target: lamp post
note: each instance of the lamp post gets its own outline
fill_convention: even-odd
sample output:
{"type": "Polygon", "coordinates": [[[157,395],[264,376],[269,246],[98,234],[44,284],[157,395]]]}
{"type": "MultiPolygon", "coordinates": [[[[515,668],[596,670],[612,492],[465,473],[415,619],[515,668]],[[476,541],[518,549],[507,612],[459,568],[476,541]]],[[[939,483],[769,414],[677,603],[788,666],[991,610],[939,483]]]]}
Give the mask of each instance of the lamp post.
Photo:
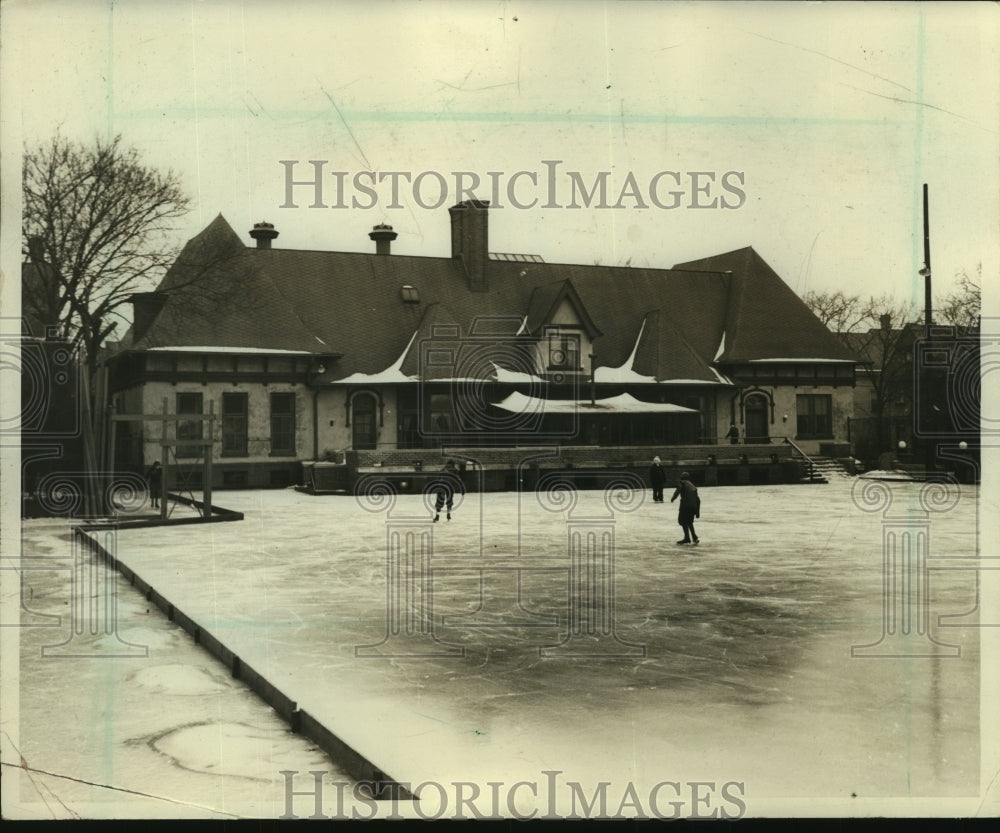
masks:
{"type": "MultiPolygon", "coordinates": [[[[936,458],[935,449],[931,434],[936,426],[936,421],[931,419],[934,396],[931,389],[932,373],[930,368],[916,367],[913,372],[924,375],[920,380],[921,402],[917,403],[920,410],[920,421],[924,424],[924,438],[925,472],[928,476],[936,467],[936,458]]],[[[928,184],[924,183],[923,188],[923,219],[924,263],[918,274],[924,278],[925,300],[925,336],[928,346],[932,338],[932,275],[930,249],[928,184]]]]}

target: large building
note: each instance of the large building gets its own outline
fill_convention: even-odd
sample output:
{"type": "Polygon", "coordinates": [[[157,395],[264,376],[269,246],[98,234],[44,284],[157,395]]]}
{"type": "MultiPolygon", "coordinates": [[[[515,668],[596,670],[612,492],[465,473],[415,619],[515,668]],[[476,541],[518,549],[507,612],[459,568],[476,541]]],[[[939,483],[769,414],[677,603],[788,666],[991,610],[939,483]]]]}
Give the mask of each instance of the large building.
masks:
{"type": "MultiPolygon", "coordinates": [[[[663,269],[553,264],[533,255],[490,253],[488,203],[469,200],[451,208],[451,256],[405,257],[390,251],[396,233],[387,225],[372,230],[375,253],[286,250],[274,245],[279,230],[260,222],[249,232],[257,245],[248,248],[221,215],[188,243],[155,292],[135,296],[133,329],[109,364],[117,413],[215,414],[212,421],[119,422],[118,465],[135,468],[160,457],[163,425],[169,442],[202,440],[213,429],[216,485],[282,485],[298,482],[302,461],[326,459],[364,466],[419,466],[440,459],[441,449],[463,450],[463,459],[499,459],[500,450],[540,446],[587,450],[588,461],[620,459],[625,449],[647,463],[653,450],[700,447],[699,459],[728,448],[731,423],[747,447],[769,446],[782,459],[793,453],[819,454],[824,444],[843,444],[852,406],[855,358],[751,247],[663,269]]],[[[191,463],[210,446],[179,443],[173,449],[179,463],[191,463]]]]}

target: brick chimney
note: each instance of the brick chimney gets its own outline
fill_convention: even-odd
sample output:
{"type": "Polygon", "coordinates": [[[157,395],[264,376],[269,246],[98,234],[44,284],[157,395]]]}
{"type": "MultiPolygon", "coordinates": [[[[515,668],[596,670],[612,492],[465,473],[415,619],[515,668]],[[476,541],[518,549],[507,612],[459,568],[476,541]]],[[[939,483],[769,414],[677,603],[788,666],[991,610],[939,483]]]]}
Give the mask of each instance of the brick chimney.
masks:
{"type": "Polygon", "coordinates": [[[389,255],[391,243],[399,235],[393,231],[392,226],[387,224],[377,224],[369,234],[368,237],[376,243],[376,255],[389,255]]]}
{"type": "Polygon", "coordinates": [[[461,259],[472,291],[484,292],[488,290],[487,268],[488,264],[488,215],[489,201],[466,200],[450,208],[452,239],[452,257],[461,259]]]}
{"type": "Polygon", "coordinates": [[[258,249],[271,249],[271,241],[279,236],[279,232],[275,230],[274,225],[266,222],[254,223],[253,229],[248,234],[255,239],[258,249]]]}
{"type": "Polygon", "coordinates": [[[138,342],[145,334],[163,307],[167,299],[165,294],[157,292],[133,293],[129,299],[133,306],[133,318],[132,335],[133,343],[138,342]]]}

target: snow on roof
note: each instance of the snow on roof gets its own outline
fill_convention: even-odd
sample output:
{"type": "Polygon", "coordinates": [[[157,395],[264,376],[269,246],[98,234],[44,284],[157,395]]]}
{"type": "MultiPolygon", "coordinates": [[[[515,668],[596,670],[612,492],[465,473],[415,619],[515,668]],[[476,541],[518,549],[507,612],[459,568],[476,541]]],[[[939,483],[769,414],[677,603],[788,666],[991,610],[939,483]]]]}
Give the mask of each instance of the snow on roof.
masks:
{"type": "Polygon", "coordinates": [[[719,381],[724,384],[731,385],[733,384],[732,380],[722,374],[714,367],[709,368],[713,372],[719,381]]]}
{"type": "Polygon", "coordinates": [[[816,358],[764,358],[760,359],[751,359],[749,363],[766,363],[770,362],[793,363],[850,363],[850,360],[844,359],[816,358]]]}
{"type": "Polygon", "coordinates": [[[622,366],[617,368],[597,367],[594,372],[594,379],[595,383],[656,383],[655,377],[637,373],[629,367],[622,366]]]}
{"type": "Polygon", "coordinates": [[[717,383],[711,380],[678,378],[678,379],[661,380],[658,384],[665,385],[714,385],[717,383]]]}
{"type": "MultiPolygon", "coordinates": [[[[682,378],[658,380],[653,376],[640,374],[633,369],[634,363],[643,334],[646,322],[644,320],[641,326],[630,356],[620,367],[597,367],[594,372],[594,383],[640,384],[658,384],[662,385],[685,384],[715,384],[712,380],[682,378]]],[[[710,368],[720,382],[724,384],[733,384],[714,368],[710,368]]]]}
{"type": "Polygon", "coordinates": [[[356,373],[342,379],[331,380],[331,383],[355,383],[359,382],[374,383],[408,382],[417,381],[416,376],[409,376],[401,372],[401,367],[418,335],[419,329],[413,335],[405,348],[395,362],[386,369],[372,374],[356,373]]]}
{"type": "Polygon", "coordinates": [[[545,380],[533,374],[517,371],[513,371],[502,367],[491,361],[495,371],[495,381],[502,383],[547,383],[545,380]]]}
{"type": "Polygon", "coordinates": [[[597,412],[616,413],[698,413],[695,409],[688,408],[668,403],[648,403],[636,399],[628,393],[623,393],[616,396],[597,400],[593,404],[588,400],[554,400],[528,396],[519,392],[513,392],[494,406],[507,411],[520,414],[532,414],[597,412]]]}
{"type": "Polygon", "coordinates": [[[655,377],[637,373],[633,369],[634,362],[645,327],[646,323],[644,318],[633,346],[632,352],[623,364],[618,367],[599,367],[595,369],[593,374],[595,383],[656,383],[655,377]]]}
{"type": "Polygon", "coordinates": [[[713,359],[713,361],[718,361],[725,351],[726,335],[724,330],[717,350],[713,359]]]}
{"type": "Polygon", "coordinates": [[[206,346],[160,346],[149,348],[149,351],[208,353],[234,353],[257,354],[306,355],[314,355],[311,351],[244,347],[206,346]]]}

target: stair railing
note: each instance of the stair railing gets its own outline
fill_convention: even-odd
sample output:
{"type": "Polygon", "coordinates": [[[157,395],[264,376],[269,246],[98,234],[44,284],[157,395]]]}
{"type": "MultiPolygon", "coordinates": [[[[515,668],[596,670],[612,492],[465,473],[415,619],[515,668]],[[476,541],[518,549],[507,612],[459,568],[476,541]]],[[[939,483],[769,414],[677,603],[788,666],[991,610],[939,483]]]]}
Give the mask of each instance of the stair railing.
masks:
{"type": "Polygon", "coordinates": [[[814,479],[815,464],[811,457],[804,452],[791,438],[786,436],[783,440],[784,442],[792,447],[794,451],[800,455],[804,461],[806,468],[807,475],[810,481],[814,479]]]}

